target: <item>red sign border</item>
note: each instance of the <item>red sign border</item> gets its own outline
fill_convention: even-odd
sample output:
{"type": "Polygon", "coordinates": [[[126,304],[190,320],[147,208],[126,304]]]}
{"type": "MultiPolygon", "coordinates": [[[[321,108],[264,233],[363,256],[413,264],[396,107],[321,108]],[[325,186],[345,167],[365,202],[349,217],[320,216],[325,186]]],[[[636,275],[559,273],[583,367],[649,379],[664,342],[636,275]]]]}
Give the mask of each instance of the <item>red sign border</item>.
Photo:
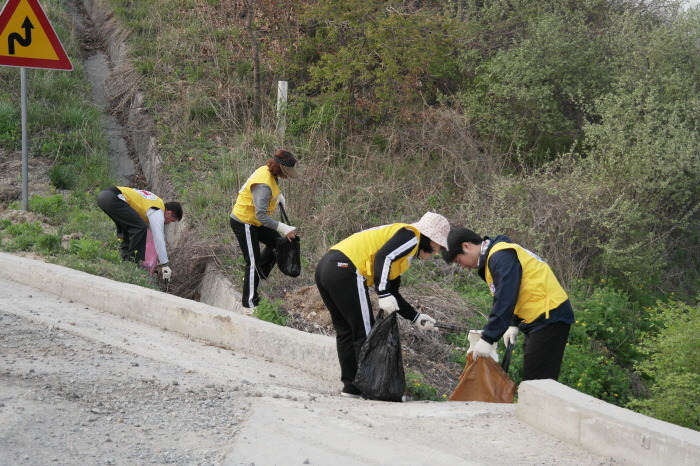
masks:
{"type": "MultiPolygon", "coordinates": [[[[5,55],[0,55],[0,66],[12,66],[36,68],[64,70],[72,70],[73,67],[61,43],[42,8],[37,0],[23,0],[27,2],[33,11],[47,36],[59,60],[21,57],[13,57],[5,55]]],[[[0,33],[3,33],[8,23],[13,16],[21,0],[9,0],[0,13],[0,33]]]]}

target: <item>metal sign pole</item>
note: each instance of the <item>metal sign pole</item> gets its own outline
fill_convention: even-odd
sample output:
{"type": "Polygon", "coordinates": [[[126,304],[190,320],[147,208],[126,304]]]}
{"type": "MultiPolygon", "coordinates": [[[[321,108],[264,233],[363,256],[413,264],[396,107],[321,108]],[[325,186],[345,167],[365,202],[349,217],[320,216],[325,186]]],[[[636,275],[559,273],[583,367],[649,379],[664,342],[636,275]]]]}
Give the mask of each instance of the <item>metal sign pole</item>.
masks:
{"type": "Polygon", "coordinates": [[[21,88],[21,109],[22,153],[22,208],[24,211],[28,211],[28,198],[29,194],[28,183],[28,166],[27,121],[27,97],[26,74],[25,66],[20,68],[21,88]]]}

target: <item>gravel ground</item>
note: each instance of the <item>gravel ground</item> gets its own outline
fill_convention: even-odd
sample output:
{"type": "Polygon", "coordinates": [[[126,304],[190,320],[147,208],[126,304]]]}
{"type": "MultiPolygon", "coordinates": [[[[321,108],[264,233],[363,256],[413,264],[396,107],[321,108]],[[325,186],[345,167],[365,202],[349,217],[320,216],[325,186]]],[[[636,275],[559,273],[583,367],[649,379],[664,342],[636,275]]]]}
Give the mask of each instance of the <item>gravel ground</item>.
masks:
{"type": "Polygon", "coordinates": [[[11,314],[1,313],[0,317],[2,350],[0,381],[0,415],[3,419],[0,436],[4,464],[215,464],[223,461],[224,453],[219,447],[233,439],[245,414],[247,403],[238,386],[221,385],[175,365],[153,361],[106,344],[93,342],[54,328],[48,328],[11,314]]]}

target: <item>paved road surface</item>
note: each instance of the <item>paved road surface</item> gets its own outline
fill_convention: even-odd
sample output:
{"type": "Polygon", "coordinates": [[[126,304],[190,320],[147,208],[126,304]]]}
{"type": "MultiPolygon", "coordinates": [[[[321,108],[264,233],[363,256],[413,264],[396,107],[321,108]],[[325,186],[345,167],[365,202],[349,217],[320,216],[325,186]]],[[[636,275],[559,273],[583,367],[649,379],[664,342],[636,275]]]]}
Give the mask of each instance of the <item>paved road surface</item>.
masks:
{"type": "Polygon", "coordinates": [[[337,396],[335,385],[309,374],[242,353],[223,349],[167,331],[113,315],[6,280],[0,280],[0,465],[164,464],[285,465],[507,465],[616,464],[608,459],[597,457],[546,435],[515,419],[514,406],[479,403],[422,402],[392,403],[347,399],[337,396]]]}

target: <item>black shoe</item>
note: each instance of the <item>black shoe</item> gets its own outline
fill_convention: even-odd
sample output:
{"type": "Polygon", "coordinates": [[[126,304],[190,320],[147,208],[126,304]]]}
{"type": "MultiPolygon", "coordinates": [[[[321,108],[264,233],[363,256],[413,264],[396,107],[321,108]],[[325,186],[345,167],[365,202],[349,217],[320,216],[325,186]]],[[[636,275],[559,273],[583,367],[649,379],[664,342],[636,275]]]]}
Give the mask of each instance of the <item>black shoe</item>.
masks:
{"type": "Polygon", "coordinates": [[[349,384],[344,386],[344,387],[341,391],[341,396],[352,398],[360,398],[362,397],[362,393],[358,388],[351,384],[349,384]]]}

